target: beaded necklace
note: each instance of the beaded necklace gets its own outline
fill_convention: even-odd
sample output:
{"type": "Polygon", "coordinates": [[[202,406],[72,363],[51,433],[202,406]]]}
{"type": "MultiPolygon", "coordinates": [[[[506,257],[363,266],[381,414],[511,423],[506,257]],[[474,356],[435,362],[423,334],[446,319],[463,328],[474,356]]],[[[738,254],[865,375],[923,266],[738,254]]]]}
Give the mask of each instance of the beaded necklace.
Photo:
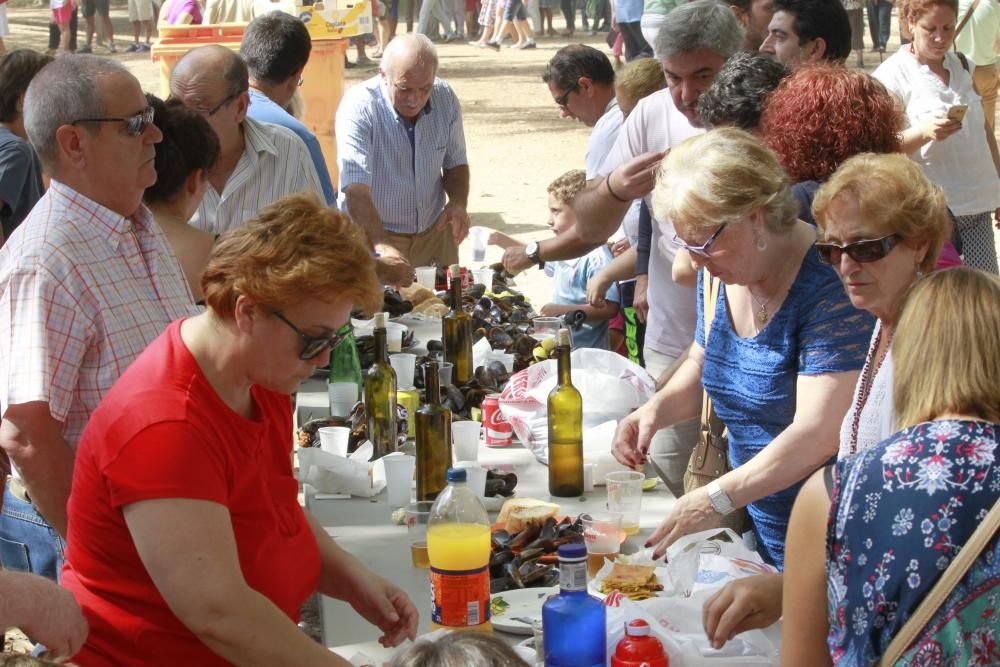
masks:
{"type": "Polygon", "coordinates": [[[867,356],[863,369],[858,393],[853,406],[853,416],[851,429],[850,452],[851,456],[857,452],[857,446],[861,415],[863,409],[866,404],[872,390],[875,378],[886,356],[888,356],[892,338],[892,333],[888,337],[885,354],[875,362],[873,367],[873,362],[877,356],[883,333],[882,325],[879,325],[879,330],[872,347],[872,354],[867,356]]]}

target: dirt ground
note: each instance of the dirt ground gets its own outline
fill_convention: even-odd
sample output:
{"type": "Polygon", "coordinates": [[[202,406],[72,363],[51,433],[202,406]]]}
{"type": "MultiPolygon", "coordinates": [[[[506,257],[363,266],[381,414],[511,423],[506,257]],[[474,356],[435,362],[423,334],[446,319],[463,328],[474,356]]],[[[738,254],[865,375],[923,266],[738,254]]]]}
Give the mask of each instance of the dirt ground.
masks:
{"type": "MultiPolygon", "coordinates": [[[[452,84],[462,102],[472,181],[470,212],[474,224],[494,228],[527,240],[546,236],[546,184],[568,169],[582,168],[589,129],[577,122],[561,119],[540,76],[546,63],[557,50],[569,42],[569,38],[538,38],[538,49],[523,51],[480,49],[463,43],[439,44],[440,77],[452,84]]],[[[46,47],[49,12],[46,5],[7,9],[13,34],[5,40],[7,48],[28,47],[42,50],[46,47]]],[[[115,56],[129,67],[148,91],[159,91],[159,70],[148,54],[119,54],[115,56]]],[[[519,286],[538,303],[546,302],[549,292],[548,280],[537,271],[530,271],[518,279],[519,286]]],[[[119,52],[130,42],[130,29],[124,4],[114,3],[112,15],[119,52]]],[[[348,87],[377,74],[377,65],[347,70],[346,78],[348,87]]],[[[578,31],[572,40],[590,44],[609,53],[603,37],[578,31]]],[[[868,72],[879,63],[878,53],[864,53],[868,72]]],[[[898,47],[897,20],[894,16],[890,53],[898,47]]],[[[471,264],[471,251],[464,243],[462,250],[462,261],[471,264]]],[[[500,250],[491,247],[487,255],[488,262],[500,258],[500,250]]],[[[556,16],[556,30],[564,28],[561,16],[556,16]]],[[[79,40],[84,43],[83,22],[81,17],[79,40]]],[[[352,47],[347,54],[353,62],[356,54],[352,47]]]]}

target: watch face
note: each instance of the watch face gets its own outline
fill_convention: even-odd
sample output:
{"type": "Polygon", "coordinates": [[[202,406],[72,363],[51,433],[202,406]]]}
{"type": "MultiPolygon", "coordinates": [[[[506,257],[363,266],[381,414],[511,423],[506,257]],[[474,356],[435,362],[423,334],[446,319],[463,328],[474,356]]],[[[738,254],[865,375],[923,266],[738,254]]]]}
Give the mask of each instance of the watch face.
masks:
{"type": "Polygon", "coordinates": [[[535,256],[538,250],[538,246],[537,242],[531,242],[526,246],[525,251],[528,256],[535,256]]]}

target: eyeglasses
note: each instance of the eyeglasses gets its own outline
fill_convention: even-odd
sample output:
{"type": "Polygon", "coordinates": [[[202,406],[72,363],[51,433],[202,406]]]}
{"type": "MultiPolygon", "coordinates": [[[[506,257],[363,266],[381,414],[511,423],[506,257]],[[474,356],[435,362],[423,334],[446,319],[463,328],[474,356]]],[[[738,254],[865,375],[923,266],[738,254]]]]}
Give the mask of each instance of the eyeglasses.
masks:
{"type": "Polygon", "coordinates": [[[310,336],[306,334],[290,321],[279,310],[272,310],[272,313],[300,336],[304,342],[303,348],[299,355],[300,359],[306,361],[311,360],[323,352],[328,349],[332,350],[338,347],[346,338],[348,334],[335,334],[331,336],[310,336]]]}
{"type": "Polygon", "coordinates": [[[69,124],[74,125],[81,123],[93,123],[122,122],[126,123],[126,130],[129,135],[133,137],[137,137],[143,134],[147,127],[152,124],[154,116],[154,109],[150,106],[133,116],[124,117],[86,118],[74,120],[69,124]]]}
{"type": "Polygon", "coordinates": [[[701,256],[706,258],[711,256],[709,249],[712,244],[716,241],[724,229],[727,227],[728,223],[723,223],[712,235],[709,239],[702,244],[698,245],[690,245],[682,241],[675,233],[671,240],[672,244],[693,254],[701,256]]]}
{"type": "Polygon", "coordinates": [[[554,98],[555,103],[560,107],[566,107],[568,100],[569,96],[578,90],[575,86],[558,97],[554,98]]]}
{"type": "Polygon", "coordinates": [[[201,109],[197,109],[200,113],[204,113],[206,117],[210,117],[214,115],[224,106],[228,104],[235,99],[242,93],[237,92],[232,94],[231,94],[222,100],[220,103],[210,110],[205,111],[201,109]]]}
{"type": "Polygon", "coordinates": [[[887,256],[903,238],[898,234],[891,234],[881,238],[872,240],[864,240],[842,245],[831,243],[815,243],[819,259],[826,264],[836,265],[841,262],[842,254],[846,253],[853,261],[860,263],[868,263],[880,260],[887,256]]]}

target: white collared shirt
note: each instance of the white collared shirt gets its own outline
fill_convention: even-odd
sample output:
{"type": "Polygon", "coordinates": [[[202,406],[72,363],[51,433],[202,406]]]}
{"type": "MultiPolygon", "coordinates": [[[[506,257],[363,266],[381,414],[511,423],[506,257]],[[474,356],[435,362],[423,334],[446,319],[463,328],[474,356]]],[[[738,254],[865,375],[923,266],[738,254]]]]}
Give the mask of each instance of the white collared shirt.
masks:
{"type": "Polygon", "coordinates": [[[304,191],[314,192],[323,203],[325,197],[307,148],[301,139],[289,129],[268,123],[261,123],[248,117],[243,122],[245,146],[243,154],[226,183],[221,194],[212,187],[208,187],[201,204],[189,224],[195,227],[216,235],[238,227],[247,219],[253,217],[259,209],[287,195],[304,191]]]}

